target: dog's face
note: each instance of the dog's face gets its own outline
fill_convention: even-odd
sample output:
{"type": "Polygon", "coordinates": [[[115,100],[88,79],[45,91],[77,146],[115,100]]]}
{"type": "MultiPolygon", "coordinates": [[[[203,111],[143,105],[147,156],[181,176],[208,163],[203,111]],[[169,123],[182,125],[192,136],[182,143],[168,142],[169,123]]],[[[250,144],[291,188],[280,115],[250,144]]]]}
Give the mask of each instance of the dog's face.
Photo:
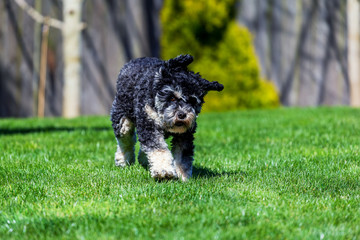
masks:
{"type": "Polygon", "coordinates": [[[185,88],[181,88],[181,86],[176,86],[166,85],[156,94],[155,101],[155,107],[159,114],[162,118],[164,127],[168,132],[177,133],[183,133],[187,131],[193,127],[195,123],[197,116],[200,112],[203,101],[203,97],[197,96],[195,92],[192,92],[185,88]]]}
{"type": "Polygon", "coordinates": [[[208,91],[213,90],[221,91],[224,87],[222,85],[216,82],[210,82],[204,79],[199,75],[187,70],[187,65],[192,62],[192,57],[189,55],[181,55],[176,58],[168,60],[166,66],[159,69],[155,76],[154,86],[155,98],[155,109],[161,120],[163,128],[168,132],[180,134],[192,129],[195,124],[196,119],[201,110],[202,105],[204,102],[204,97],[208,91]]]}

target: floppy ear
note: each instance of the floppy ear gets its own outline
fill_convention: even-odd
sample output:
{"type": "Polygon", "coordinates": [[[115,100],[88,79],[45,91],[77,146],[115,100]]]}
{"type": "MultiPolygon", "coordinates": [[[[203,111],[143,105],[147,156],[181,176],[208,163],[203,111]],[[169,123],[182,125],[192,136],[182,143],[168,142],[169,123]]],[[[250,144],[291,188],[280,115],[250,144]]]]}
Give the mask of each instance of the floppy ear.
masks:
{"type": "Polygon", "coordinates": [[[224,86],[216,81],[212,82],[210,82],[204,79],[202,79],[203,81],[203,89],[206,91],[210,91],[212,90],[221,92],[224,88],[224,86]]]}
{"type": "Polygon", "coordinates": [[[189,64],[193,62],[193,57],[191,55],[187,54],[185,55],[180,55],[172,59],[167,60],[166,63],[167,64],[169,68],[173,68],[180,67],[186,68],[189,64]]]}
{"type": "Polygon", "coordinates": [[[219,91],[219,92],[223,90],[224,88],[224,86],[216,81],[212,82],[209,82],[207,90],[210,91],[210,90],[219,91]]]}

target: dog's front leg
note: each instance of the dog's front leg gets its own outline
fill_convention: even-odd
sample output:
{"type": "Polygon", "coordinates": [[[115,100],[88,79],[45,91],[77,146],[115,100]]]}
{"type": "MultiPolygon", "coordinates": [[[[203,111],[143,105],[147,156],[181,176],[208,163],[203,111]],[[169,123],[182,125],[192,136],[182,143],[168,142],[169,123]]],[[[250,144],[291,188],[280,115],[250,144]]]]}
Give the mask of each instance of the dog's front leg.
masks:
{"type": "Polygon", "coordinates": [[[148,131],[149,127],[148,125],[146,130],[138,127],[138,134],[141,150],[142,152],[146,154],[150,169],[151,177],[158,179],[165,179],[178,178],[175,170],[174,161],[173,157],[165,141],[164,136],[161,132],[153,128],[152,131],[148,131]]]}
{"type": "Polygon", "coordinates": [[[175,135],[172,140],[172,151],[174,159],[175,166],[176,172],[178,176],[182,181],[186,181],[191,177],[192,173],[192,165],[193,161],[194,147],[193,142],[194,138],[192,133],[186,133],[179,135],[175,135]]]}

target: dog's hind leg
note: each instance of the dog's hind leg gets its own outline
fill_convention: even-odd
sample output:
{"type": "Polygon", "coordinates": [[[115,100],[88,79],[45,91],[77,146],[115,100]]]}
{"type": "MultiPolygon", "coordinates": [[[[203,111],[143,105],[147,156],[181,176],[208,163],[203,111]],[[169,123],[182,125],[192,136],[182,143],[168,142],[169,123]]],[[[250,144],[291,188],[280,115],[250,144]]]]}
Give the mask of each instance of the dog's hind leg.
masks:
{"type": "Polygon", "coordinates": [[[117,150],[115,154],[115,165],[117,166],[124,167],[124,166],[133,164],[135,161],[135,157],[134,148],[136,141],[135,131],[135,127],[133,123],[126,117],[122,117],[119,122],[118,125],[118,131],[116,134],[116,138],[118,143],[117,148],[117,150]]]}

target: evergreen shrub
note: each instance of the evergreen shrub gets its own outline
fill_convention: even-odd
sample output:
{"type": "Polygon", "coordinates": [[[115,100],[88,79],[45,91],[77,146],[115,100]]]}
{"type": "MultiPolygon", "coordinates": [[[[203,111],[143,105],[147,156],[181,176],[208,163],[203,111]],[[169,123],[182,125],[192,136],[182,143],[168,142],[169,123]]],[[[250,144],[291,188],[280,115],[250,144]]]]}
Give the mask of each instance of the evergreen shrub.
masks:
{"type": "Polygon", "coordinates": [[[204,110],[209,111],[224,111],[238,109],[267,108],[271,108],[279,106],[279,98],[275,86],[269,81],[260,78],[259,67],[252,42],[252,37],[249,31],[244,27],[236,23],[235,16],[235,0],[199,0],[195,1],[185,0],[165,0],[161,15],[162,29],[163,33],[161,39],[162,59],[168,59],[174,57],[180,54],[190,54],[194,56],[195,60],[189,67],[199,72],[206,79],[212,81],[218,81],[223,84],[225,88],[221,93],[211,92],[206,96],[205,101],[204,110]]]}

